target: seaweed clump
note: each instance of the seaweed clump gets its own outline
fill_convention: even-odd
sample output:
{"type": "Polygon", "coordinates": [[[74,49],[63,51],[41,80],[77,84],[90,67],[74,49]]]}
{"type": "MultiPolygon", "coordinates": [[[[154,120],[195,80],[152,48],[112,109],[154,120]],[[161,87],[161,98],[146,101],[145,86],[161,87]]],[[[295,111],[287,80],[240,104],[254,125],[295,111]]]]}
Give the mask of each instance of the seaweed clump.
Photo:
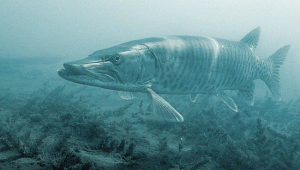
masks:
{"type": "MultiPolygon", "coordinates": [[[[206,108],[196,112],[192,111],[186,117],[186,121],[190,121],[189,128],[189,132],[186,139],[192,141],[193,145],[196,149],[191,154],[203,163],[191,163],[189,167],[192,169],[197,168],[202,168],[210,166],[214,163],[214,168],[219,169],[299,169],[299,165],[298,160],[300,156],[299,141],[299,127],[293,125],[300,120],[297,120],[298,114],[295,110],[298,110],[300,105],[293,102],[284,103],[271,100],[267,99],[257,103],[264,103],[265,105],[260,104],[256,107],[250,108],[247,106],[241,107],[239,113],[226,113],[226,109],[220,107],[206,108]],[[278,119],[283,116],[285,119],[278,119]]],[[[185,161],[184,155],[181,161],[185,161]]]]}
{"type": "MultiPolygon", "coordinates": [[[[136,145],[132,142],[128,144],[124,138],[120,142],[108,133],[107,124],[103,122],[103,117],[95,117],[95,115],[91,114],[87,103],[81,93],[85,88],[78,89],[73,91],[65,92],[65,86],[59,86],[49,91],[46,84],[43,88],[30,95],[30,97],[19,103],[19,107],[15,110],[11,110],[10,114],[3,115],[0,131],[1,141],[5,146],[6,150],[15,148],[21,153],[22,157],[38,159],[42,165],[48,168],[59,169],[90,169],[105,168],[105,165],[112,164],[119,161],[114,161],[98,164],[96,160],[90,161],[90,155],[100,155],[107,153],[118,153],[125,158],[120,158],[120,163],[133,154],[136,145]]],[[[112,111],[114,116],[121,116],[133,103],[112,111]]],[[[96,159],[100,159],[100,156],[96,159]]]]}

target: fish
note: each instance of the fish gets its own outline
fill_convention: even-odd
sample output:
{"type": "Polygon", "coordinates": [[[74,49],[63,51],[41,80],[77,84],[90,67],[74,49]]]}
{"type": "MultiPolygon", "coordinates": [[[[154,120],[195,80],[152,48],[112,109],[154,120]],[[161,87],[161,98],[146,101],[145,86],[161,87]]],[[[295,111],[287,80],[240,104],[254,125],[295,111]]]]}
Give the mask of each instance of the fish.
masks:
{"type": "Polygon", "coordinates": [[[254,93],[255,85],[253,81],[257,79],[263,80],[275,98],[279,100],[281,96],[279,91],[280,85],[279,69],[285,60],[291,45],[285,45],[279,49],[267,59],[261,59],[253,53],[257,46],[260,34],[260,26],[251,31],[240,40],[236,41],[208,37],[192,36],[178,36],[154,37],[131,41],[105,49],[99,50],[92,53],[87,58],[71,62],[67,62],[63,64],[64,68],[57,71],[59,76],[72,82],[92,86],[118,91],[121,98],[128,100],[135,98],[137,93],[146,93],[152,102],[153,108],[153,112],[168,121],[175,122],[183,122],[184,118],[179,112],[164,99],[159,94],[167,94],[190,95],[190,101],[195,102],[200,94],[216,96],[234,112],[238,112],[238,107],[235,102],[225,91],[228,90],[237,90],[239,95],[243,97],[250,105],[254,105],[254,93]]]}

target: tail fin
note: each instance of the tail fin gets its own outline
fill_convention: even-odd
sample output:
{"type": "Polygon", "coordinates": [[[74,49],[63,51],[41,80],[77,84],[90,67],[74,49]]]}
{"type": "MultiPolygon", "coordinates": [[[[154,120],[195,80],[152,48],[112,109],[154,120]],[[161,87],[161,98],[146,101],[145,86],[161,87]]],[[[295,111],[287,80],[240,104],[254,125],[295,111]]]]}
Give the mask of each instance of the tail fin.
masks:
{"type": "Polygon", "coordinates": [[[283,62],[286,58],[288,52],[291,46],[292,45],[287,45],[285,46],[284,46],[278,50],[272,55],[268,58],[266,62],[271,66],[269,75],[264,80],[269,89],[276,99],[280,100],[281,96],[279,90],[280,86],[279,69],[283,62]]]}

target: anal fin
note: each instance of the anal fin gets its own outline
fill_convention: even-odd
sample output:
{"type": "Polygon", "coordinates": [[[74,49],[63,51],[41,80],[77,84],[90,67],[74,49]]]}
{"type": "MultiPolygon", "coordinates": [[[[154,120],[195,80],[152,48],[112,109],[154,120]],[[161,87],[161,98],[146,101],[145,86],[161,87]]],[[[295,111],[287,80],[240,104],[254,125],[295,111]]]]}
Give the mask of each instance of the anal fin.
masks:
{"type": "Polygon", "coordinates": [[[184,119],[180,113],[176,110],[166,101],[152,90],[152,89],[149,88],[147,89],[149,93],[153,103],[153,111],[160,116],[161,116],[166,120],[174,122],[183,122],[184,120],[184,119]]]}
{"type": "Polygon", "coordinates": [[[215,95],[224,102],[229,108],[235,112],[238,112],[238,108],[236,104],[233,99],[228,96],[226,96],[228,95],[222,92],[220,92],[215,95]]]}

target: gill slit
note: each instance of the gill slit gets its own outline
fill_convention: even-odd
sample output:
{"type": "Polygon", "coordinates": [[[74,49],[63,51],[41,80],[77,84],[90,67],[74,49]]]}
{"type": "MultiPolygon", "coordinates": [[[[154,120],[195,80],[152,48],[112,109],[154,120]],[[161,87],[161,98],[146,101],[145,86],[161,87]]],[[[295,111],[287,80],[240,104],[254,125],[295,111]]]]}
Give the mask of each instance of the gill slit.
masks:
{"type": "Polygon", "coordinates": [[[160,76],[161,72],[161,64],[159,59],[156,54],[155,54],[153,49],[148,45],[144,43],[142,45],[146,46],[148,49],[153,55],[155,59],[155,62],[156,72],[153,78],[146,82],[151,82],[153,80],[155,81],[160,76]]]}
{"type": "Polygon", "coordinates": [[[141,63],[141,59],[140,55],[142,55],[138,49],[135,50],[137,50],[139,54],[138,56],[139,60],[138,58],[138,64],[139,70],[138,75],[136,79],[133,84],[137,84],[138,80],[142,78],[143,72],[143,63],[141,63]]]}

